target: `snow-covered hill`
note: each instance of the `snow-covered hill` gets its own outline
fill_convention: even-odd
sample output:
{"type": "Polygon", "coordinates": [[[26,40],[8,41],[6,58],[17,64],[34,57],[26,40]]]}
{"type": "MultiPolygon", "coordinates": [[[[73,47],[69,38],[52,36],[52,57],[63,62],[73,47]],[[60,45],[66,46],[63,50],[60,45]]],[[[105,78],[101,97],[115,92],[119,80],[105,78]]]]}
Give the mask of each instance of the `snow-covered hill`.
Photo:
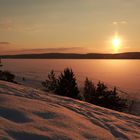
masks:
{"type": "Polygon", "coordinates": [[[92,140],[117,140],[115,139],[122,140],[140,140],[140,117],[138,117],[118,112],[103,108],[80,101],[79,101],[65,97],[55,96],[57,95],[48,94],[42,91],[20,85],[0,81],[0,140],[87,140],[85,139],[92,140]]]}

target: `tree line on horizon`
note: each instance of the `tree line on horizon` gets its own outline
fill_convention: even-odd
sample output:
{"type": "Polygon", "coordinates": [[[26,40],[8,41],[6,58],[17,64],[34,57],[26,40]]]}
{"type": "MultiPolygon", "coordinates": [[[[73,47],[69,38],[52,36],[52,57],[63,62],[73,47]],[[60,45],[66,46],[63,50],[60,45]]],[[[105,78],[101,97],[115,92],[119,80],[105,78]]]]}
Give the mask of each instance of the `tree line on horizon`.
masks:
{"type": "Polygon", "coordinates": [[[6,59],[6,58],[9,59],[35,59],[39,58],[37,59],[140,59],[140,52],[126,52],[122,53],[113,54],[103,53],[89,53],[85,54],[75,53],[50,53],[34,54],[23,54],[7,55],[1,55],[1,58],[6,59]]]}

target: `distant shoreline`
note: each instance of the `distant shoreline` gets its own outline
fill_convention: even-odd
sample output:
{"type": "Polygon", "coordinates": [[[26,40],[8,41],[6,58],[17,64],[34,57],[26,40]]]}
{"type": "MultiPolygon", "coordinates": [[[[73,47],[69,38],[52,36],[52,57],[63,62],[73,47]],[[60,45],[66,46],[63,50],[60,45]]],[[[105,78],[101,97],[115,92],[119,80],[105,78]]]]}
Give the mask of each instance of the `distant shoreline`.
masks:
{"type": "Polygon", "coordinates": [[[92,53],[83,54],[69,53],[51,53],[35,54],[25,54],[9,55],[1,55],[0,57],[3,59],[140,59],[140,52],[127,52],[129,53],[124,53],[112,54],[108,54],[92,53]]]}

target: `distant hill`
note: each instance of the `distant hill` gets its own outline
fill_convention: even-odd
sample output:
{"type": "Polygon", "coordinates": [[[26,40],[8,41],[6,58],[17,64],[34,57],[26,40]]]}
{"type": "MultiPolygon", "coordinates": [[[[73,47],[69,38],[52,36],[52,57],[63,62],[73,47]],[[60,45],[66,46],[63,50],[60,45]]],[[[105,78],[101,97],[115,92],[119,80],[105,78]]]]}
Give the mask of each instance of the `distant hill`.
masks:
{"type": "Polygon", "coordinates": [[[140,59],[140,52],[128,52],[126,53],[111,54],[107,54],[93,53],[84,54],[68,53],[51,53],[35,54],[26,54],[10,55],[2,55],[1,58],[14,59],[140,59]]]}

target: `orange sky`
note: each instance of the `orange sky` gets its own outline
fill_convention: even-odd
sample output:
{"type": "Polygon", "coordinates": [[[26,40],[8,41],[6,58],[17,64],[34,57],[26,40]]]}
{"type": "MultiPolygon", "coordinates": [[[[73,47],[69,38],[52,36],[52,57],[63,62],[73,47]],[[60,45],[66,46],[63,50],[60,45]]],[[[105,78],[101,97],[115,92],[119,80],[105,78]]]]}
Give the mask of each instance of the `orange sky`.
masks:
{"type": "Polygon", "coordinates": [[[140,26],[140,20],[139,16],[140,10],[140,0],[134,0],[133,1],[127,0],[89,0],[36,0],[23,0],[25,1],[17,0],[0,0],[0,54],[7,54],[30,53],[62,52],[87,53],[97,52],[98,53],[105,53],[128,52],[140,52],[140,34],[139,30],[140,26]],[[112,41],[116,33],[121,41],[121,43],[116,52],[113,46],[112,41]]]}

